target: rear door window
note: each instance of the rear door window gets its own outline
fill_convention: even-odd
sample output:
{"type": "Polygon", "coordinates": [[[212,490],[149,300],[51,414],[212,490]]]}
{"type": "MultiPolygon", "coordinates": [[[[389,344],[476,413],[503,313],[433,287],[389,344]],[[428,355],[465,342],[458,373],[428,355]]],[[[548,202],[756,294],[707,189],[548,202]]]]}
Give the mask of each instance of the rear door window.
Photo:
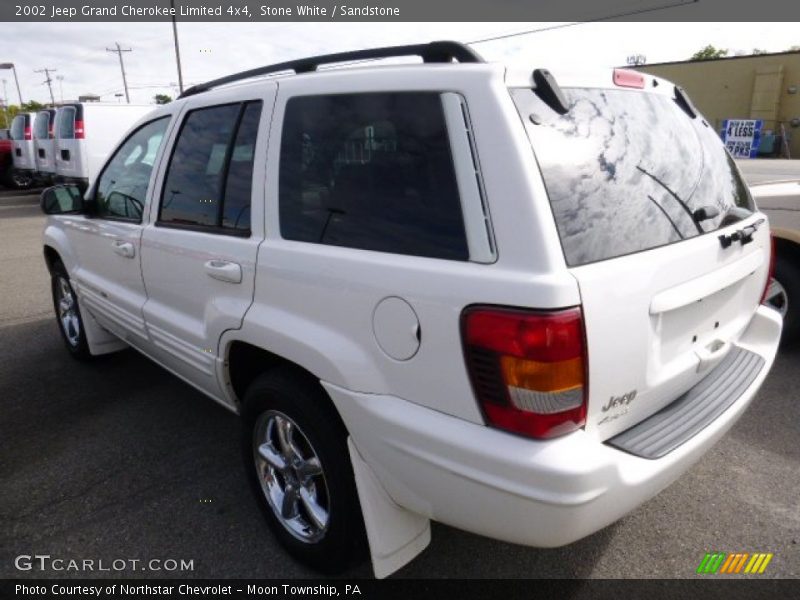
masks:
{"type": "Polygon", "coordinates": [[[61,139],[74,139],[75,135],[75,123],[76,109],[73,107],[66,107],[59,109],[57,114],[58,126],[57,137],[61,139]]]}
{"type": "Polygon", "coordinates": [[[16,115],[12,121],[10,132],[12,140],[24,140],[25,116],[21,115],[16,115]]]}
{"type": "Polygon", "coordinates": [[[158,224],[175,227],[198,228],[239,235],[250,235],[250,207],[254,150],[262,106],[258,101],[196,109],[190,112],[185,119],[174,147],[162,193],[158,224]]]}
{"type": "Polygon", "coordinates": [[[35,139],[42,140],[49,138],[49,129],[50,113],[46,111],[37,113],[34,123],[34,135],[35,139]]]}
{"type": "Polygon", "coordinates": [[[753,208],[751,197],[736,167],[716,133],[700,117],[692,119],[667,95],[621,90],[572,88],[563,90],[570,106],[567,114],[559,115],[542,102],[530,89],[512,90],[512,95],[528,132],[545,184],[567,263],[575,266],[638,252],[674,243],[713,231],[750,214],[753,208]],[[712,207],[718,211],[717,217],[701,220],[694,216],[697,209],[712,207]]]}
{"type": "Polygon", "coordinates": [[[285,239],[426,257],[467,260],[469,256],[461,207],[440,94],[433,92],[373,93],[294,97],[287,102],[282,134],[279,182],[279,211],[281,236],[285,239]]]}

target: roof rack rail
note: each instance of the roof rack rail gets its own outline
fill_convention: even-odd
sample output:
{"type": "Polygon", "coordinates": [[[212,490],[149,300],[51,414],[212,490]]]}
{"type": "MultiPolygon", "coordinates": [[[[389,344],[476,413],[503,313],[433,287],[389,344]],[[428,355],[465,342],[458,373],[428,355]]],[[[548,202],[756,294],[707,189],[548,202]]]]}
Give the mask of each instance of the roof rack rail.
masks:
{"type": "Polygon", "coordinates": [[[435,41],[424,44],[384,47],[336,53],[311,57],[269,65],[237,73],[193,86],[185,90],[178,98],[183,98],[203,92],[222,85],[262,75],[287,71],[293,71],[298,74],[316,71],[320,65],[352,61],[378,59],[406,56],[419,56],[427,63],[439,63],[450,62],[454,59],[462,63],[484,63],[483,58],[473,50],[460,42],[450,41],[435,41]]]}

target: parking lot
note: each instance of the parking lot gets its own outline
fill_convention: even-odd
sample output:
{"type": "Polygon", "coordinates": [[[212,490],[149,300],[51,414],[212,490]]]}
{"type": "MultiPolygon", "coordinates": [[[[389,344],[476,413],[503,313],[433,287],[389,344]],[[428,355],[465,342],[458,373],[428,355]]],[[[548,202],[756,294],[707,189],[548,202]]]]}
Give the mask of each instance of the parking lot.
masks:
{"type": "MultiPolygon", "coordinates": [[[[64,350],[52,312],[48,277],[41,254],[40,233],[45,218],[39,213],[37,196],[0,191],[0,395],[4,401],[0,425],[0,577],[27,576],[13,567],[19,554],[46,554],[71,559],[192,559],[193,572],[171,572],[168,576],[217,577],[315,577],[314,573],[290,559],[273,540],[248,488],[239,455],[239,424],[236,417],[131,350],[87,364],[75,363],[64,350]]],[[[800,394],[798,390],[800,351],[782,353],[756,400],[734,429],[699,463],[671,487],[619,522],[569,547],[542,550],[509,545],[434,524],[432,545],[395,577],[562,578],[584,577],[691,578],[706,552],[771,552],[775,555],[763,577],[800,577],[800,394]]],[[[29,576],[93,576],[89,573],[30,572],[29,576]]],[[[372,576],[366,563],[346,574],[350,577],[372,576]]],[[[123,576],[165,576],[163,572],[122,571],[123,576]]]]}

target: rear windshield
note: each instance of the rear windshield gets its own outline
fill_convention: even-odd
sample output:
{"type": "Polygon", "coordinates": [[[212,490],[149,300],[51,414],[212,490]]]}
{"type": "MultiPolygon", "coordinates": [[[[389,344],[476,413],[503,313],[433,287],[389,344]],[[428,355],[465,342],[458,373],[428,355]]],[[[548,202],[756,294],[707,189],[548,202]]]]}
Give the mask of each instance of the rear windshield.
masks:
{"type": "Polygon", "coordinates": [[[57,137],[61,139],[74,139],[74,126],[76,110],[74,107],[66,107],[59,109],[57,114],[58,126],[57,137]]]}
{"type": "Polygon", "coordinates": [[[24,140],[24,132],[26,116],[22,115],[16,115],[12,121],[10,131],[11,139],[16,140],[24,140]]]}
{"type": "Polygon", "coordinates": [[[50,112],[45,111],[37,113],[34,123],[34,139],[48,139],[48,132],[50,116],[50,112]]]}
{"type": "Polygon", "coordinates": [[[669,96],[624,90],[565,88],[570,110],[561,116],[545,104],[529,89],[512,89],[512,96],[528,132],[545,184],[568,266],[576,266],[655,248],[707,233],[746,217],[753,211],[752,199],[733,162],[716,133],[699,117],[693,119],[669,96]],[[704,220],[694,215],[699,208],[716,209],[718,215],[704,220]]]}

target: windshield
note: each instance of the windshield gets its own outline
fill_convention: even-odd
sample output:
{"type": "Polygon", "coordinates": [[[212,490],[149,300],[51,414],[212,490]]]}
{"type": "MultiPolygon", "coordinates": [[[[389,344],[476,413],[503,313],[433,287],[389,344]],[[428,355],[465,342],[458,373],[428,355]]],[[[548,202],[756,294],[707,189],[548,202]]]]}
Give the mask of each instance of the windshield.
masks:
{"type": "Polygon", "coordinates": [[[525,125],[543,176],[567,263],[576,266],[659,247],[710,232],[750,214],[753,209],[752,200],[733,162],[716,133],[700,117],[692,119],[668,96],[624,90],[564,88],[570,109],[563,116],[554,112],[529,89],[512,89],[512,96],[525,125]]]}

